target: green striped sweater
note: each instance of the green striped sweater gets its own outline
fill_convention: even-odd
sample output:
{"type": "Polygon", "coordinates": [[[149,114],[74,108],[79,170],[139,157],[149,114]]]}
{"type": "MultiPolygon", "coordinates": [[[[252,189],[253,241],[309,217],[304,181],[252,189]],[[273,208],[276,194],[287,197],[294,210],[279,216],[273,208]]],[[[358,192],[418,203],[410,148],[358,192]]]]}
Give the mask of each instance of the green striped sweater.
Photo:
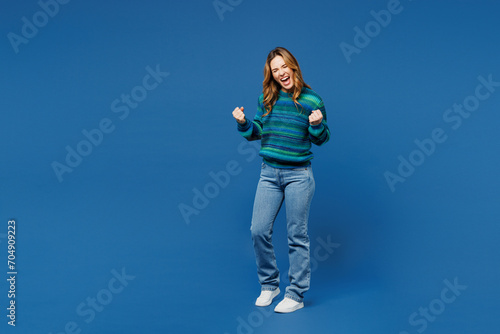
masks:
{"type": "Polygon", "coordinates": [[[260,153],[265,163],[277,168],[293,168],[310,165],[313,154],[310,150],[312,142],[318,146],[328,142],[330,133],[326,120],[326,111],[321,97],[311,89],[303,88],[298,100],[300,105],[294,104],[291,94],[281,91],[277,100],[270,114],[263,116],[266,112],[263,102],[263,94],[259,97],[257,114],[252,122],[247,120],[244,124],[238,124],[238,130],[248,141],[261,139],[261,146],[260,153]],[[308,118],[312,111],[319,109],[323,115],[323,120],[319,125],[311,126],[308,118]]]}

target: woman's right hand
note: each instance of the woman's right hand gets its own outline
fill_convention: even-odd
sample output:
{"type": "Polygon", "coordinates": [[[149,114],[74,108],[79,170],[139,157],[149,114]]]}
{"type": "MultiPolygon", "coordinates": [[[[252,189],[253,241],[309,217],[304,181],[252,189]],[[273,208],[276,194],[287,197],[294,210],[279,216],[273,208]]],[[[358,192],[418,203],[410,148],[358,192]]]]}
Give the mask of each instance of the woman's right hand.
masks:
{"type": "Polygon", "coordinates": [[[245,115],[243,111],[244,111],[244,107],[239,108],[238,106],[237,109],[236,107],[232,113],[233,117],[235,118],[238,123],[243,124],[246,122],[245,115]]]}

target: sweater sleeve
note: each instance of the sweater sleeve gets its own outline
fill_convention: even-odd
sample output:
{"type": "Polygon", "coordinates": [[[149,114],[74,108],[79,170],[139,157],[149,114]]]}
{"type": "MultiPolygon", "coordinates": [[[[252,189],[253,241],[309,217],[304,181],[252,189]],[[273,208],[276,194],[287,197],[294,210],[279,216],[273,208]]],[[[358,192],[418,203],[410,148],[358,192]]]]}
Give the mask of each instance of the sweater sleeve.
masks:
{"type": "Polygon", "coordinates": [[[244,124],[237,123],[237,128],[240,133],[243,137],[249,141],[252,141],[261,139],[262,131],[262,122],[263,108],[260,97],[258,103],[258,108],[257,113],[253,121],[246,120],[244,124]]]}
{"type": "Polygon", "coordinates": [[[329,141],[330,136],[330,132],[329,128],[327,124],[327,119],[326,110],[322,101],[321,101],[317,108],[321,111],[323,115],[323,119],[321,123],[317,125],[309,125],[308,132],[309,130],[309,135],[311,142],[319,146],[329,141]]]}

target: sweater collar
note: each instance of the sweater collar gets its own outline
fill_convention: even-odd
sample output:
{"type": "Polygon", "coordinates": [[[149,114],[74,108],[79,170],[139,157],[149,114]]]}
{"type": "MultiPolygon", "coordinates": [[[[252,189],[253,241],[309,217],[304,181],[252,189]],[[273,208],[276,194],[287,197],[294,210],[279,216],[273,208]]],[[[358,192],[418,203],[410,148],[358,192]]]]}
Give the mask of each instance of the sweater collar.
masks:
{"type": "Polygon", "coordinates": [[[290,93],[284,92],[284,91],[280,89],[279,94],[280,97],[287,97],[291,98],[292,96],[292,94],[290,93]]]}
{"type": "MultiPolygon", "coordinates": [[[[291,93],[284,92],[284,91],[280,89],[279,92],[279,96],[282,97],[286,97],[293,98],[293,94],[291,93]]],[[[303,87],[301,93],[303,93],[305,89],[305,87],[303,87]]]]}

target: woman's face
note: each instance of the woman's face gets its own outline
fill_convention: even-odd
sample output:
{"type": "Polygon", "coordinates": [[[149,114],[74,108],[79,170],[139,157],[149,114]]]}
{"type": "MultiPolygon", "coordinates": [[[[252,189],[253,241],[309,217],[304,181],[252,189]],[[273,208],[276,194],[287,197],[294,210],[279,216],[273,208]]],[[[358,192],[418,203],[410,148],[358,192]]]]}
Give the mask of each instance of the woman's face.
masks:
{"type": "Polygon", "coordinates": [[[275,56],[270,63],[271,70],[274,78],[281,86],[283,91],[288,92],[292,92],[294,85],[294,71],[287,66],[282,56],[275,56]]]}

